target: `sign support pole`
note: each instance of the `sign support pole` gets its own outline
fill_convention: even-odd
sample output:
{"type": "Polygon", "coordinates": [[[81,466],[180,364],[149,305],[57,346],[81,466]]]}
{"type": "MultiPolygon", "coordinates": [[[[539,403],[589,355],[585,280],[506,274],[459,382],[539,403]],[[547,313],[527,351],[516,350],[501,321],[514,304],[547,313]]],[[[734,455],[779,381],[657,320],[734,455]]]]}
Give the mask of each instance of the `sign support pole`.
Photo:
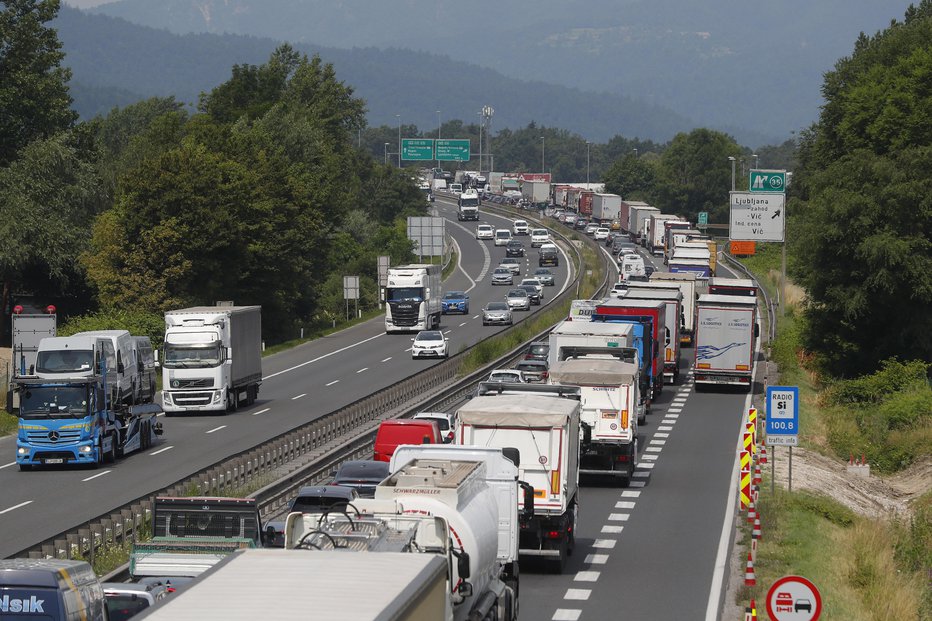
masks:
{"type": "Polygon", "coordinates": [[[792,446],[789,446],[788,469],[788,491],[792,493],[792,446]]]}

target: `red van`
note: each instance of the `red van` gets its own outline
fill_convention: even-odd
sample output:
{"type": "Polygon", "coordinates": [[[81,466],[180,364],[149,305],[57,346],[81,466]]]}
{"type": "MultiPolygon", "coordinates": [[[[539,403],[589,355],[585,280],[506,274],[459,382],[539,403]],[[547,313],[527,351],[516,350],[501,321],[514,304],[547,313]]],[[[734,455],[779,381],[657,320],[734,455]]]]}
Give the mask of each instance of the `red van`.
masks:
{"type": "Polygon", "coordinates": [[[442,444],[442,439],[438,424],[435,420],[417,419],[395,419],[383,421],[378,430],[374,447],[374,460],[379,461],[389,462],[397,446],[405,444],[442,444]]]}

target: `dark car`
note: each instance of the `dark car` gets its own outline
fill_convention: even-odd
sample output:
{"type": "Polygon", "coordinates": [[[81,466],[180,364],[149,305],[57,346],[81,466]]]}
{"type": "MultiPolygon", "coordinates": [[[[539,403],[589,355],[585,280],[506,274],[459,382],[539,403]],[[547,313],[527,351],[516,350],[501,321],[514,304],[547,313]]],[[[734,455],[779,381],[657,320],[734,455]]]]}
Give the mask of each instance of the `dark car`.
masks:
{"type": "Polygon", "coordinates": [[[355,489],[359,496],[365,498],[374,498],[376,485],[389,476],[389,463],[375,460],[353,460],[344,462],[335,473],[332,485],[347,487],[355,489]]]}
{"type": "Polygon", "coordinates": [[[506,243],[506,257],[524,257],[526,253],[524,245],[519,241],[513,240],[506,243]]]}
{"type": "Polygon", "coordinates": [[[624,235],[618,235],[611,241],[610,250],[613,255],[617,255],[624,246],[630,246],[630,243],[624,235]]]}
{"type": "Polygon", "coordinates": [[[539,267],[550,266],[559,266],[559,255],[555,246],[551,247],[545,247],[540,248],[539,261],[539,267]]]}
{"type": "Polygon", "coordinates": [[[574,227],[577,230],[584,230],[588,226],[589,222],[586,218],[580,218],[575,222],[574,227]]]}
{"type": "Polygon", "coordinates": [[[550,347],[548,342],[532,342],[529,346],[525,354],[525,360],[532,360],[547,361],[548,359],[550,347]]]}
{"type": "Polygon", "coordinates": [[[533,360],[525,359],[516,364],[514,368],[522,372],[526,381],[530,383],[546,383],[549,375],[547,362],[540,360],[533,360]]]}
{"type": "Polygon", "coordinates": [[[517,288],[524,289],[527,293],[529,298],[532,305],[541,305],[541,294],[536,286],[530,285],[518,285],[517,288]]]}
{"type": "Polygon", "coordinates": [[[533,272],[533,277],[539,280],[543,286],[555,286],[555,281],[554,276],[551,270],[547,268],[538,268],[533,272]]]}
{"type": "Polygon", "coordinates": [[[312,513],[325,511],[332,508],[344,508],[358,497],[358,493],[352,488],[333,485],[305,486],[299,489],[297,496],[290,501],[287,509],[280,519],[267,521],[264,527],[266,535],[265,544],[269,547],[284,547],[284,535],[285,519],[289,513],[296,512],[312,513]]]}
{"type": "Polygon", "coordinates": [[[469,314],[469,297],[464,291],[447,291],[444,295],[441,301],[442,305],[442,314],[455,313],[469,314]]]}

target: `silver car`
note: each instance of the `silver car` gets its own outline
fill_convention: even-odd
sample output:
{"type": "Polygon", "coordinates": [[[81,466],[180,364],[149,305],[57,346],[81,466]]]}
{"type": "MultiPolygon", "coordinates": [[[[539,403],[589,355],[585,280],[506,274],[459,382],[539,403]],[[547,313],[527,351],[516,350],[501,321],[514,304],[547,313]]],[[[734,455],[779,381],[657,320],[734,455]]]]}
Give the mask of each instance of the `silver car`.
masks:
{"type": "Polygon", "coordinates": [[[555,286],[555,281],[554,276],[551,270],[547,268],[539,268],[534,271],[533,277],[537,279],[543,286],[555,286]]]}
{"type": "Polygon", "coordinates": [[[508,292],[506,299],[507,305],[513,310],[524,310],[529,311],[531,307],[531,301],[527,292],[523,289],[513,289],[508,292]]]}
{"type": "Polygon", "coordinates": [[[514,285],[514,276],[511,270],[506,267],[498,267],[492,272],[491,281],[492,285],[514,285]]]}
{"type": "Polygon", "coordinates": [[[489,302],[483,310],[483,317],[482,315],[483,326],[496,325],[513,325],[513,314],[508,304],[504,302],[489,302]]]}
{"type": "Polygon", "coordinates": [[[520,274],[521,268],[521,262],[517,259],[513,257],[506,257],[500,261],[499,266],[509,268],[514,275],[520,274]]]}

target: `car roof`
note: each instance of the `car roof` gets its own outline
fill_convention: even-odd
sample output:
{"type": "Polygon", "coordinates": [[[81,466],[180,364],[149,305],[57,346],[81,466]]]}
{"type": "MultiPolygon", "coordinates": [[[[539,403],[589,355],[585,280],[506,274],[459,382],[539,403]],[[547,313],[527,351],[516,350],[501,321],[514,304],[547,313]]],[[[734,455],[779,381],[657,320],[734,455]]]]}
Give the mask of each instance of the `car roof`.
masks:
{"type": "Polygon", "coordinates": [[[522,295],[526,296],[527,294],[526,290],[522,289],[516,287],[516,288],[509,291],[508,296],[512,296],[513,294],[518,297],[522,296],[522,295]]]}
{"type": "Polygon", "coordinates": [[[307,497],[318,497],[341,498],[354,499],[354,491],[344,487],[333,485],[324,485],[322,486],[305,486],[299,489],[297,496],[298,498],[307,497]]]}
{"type": "Polygon", "coordinates": [[[337,472],[337,476],[344,476],[358,478],[362,475],[381,476],[384,478],[389,472],[389,463],[380,461],[370,460],[353,460],[342,463],[337,472]]]}
{"type": "Polygon", "coordinates": [[[465,296],[465,292],[461,291],[449,291],[445,293],[445,297],[460,297],[465,296]]]}
{"type": "Polygon", "coordinates": [[[423,330],[417,333],[416,338],[432,336],[438,336],[438,335],[442,337],[442,332],[438,330],[423,330]]]}
{"type": "Polygon", "coordinates": [[[533,283],[533,282],[537,282],[539,283],[538,279],[534,278],[525,278],[522,280],[522,284],[530,282],[533,283]]]}
{"type": "Polygon", "coordinates": [[[493,310],[503,310],[508,308],[506,303],[496,301],[492,301],[487,304],[486,309],[493,310]],[[492,309],[493,305],[501,308],[493,308],[492,309]]]}

